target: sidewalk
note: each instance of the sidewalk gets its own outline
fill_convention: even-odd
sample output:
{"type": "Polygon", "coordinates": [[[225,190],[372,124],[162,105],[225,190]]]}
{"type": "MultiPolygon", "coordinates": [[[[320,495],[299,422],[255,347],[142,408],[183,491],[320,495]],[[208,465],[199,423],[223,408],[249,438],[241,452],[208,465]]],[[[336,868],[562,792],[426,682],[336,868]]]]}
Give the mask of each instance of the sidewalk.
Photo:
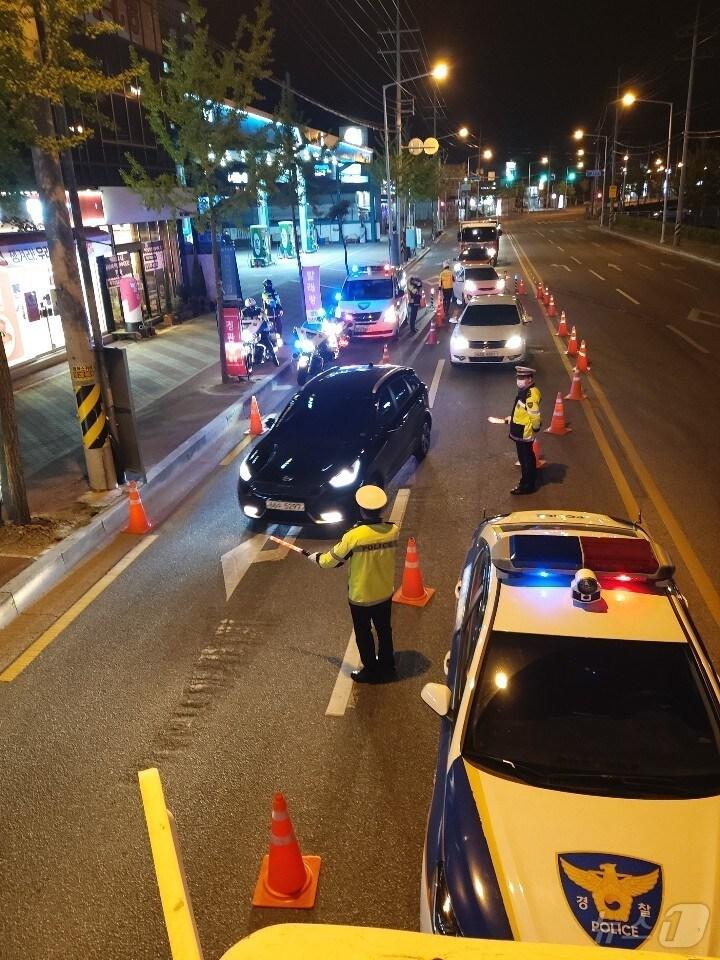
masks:
{"type": "Polygon", "coordinates": [[[624,226],[614,226],[612,230],[605,226],[593,225],[594,229],[600,230],[606,234],[615,234],[634,243],[662,251],[664,253],[675,255],[716,267],[720,267],[720,245],[682,239],[680,247],[673,247],[672,242],[672,225],[668,227],[669,242],[661,245],[659,240],[661,228],[660,224],[657,224],[657,238],[651,233],[643,231],[637,231],[624,226]]]}

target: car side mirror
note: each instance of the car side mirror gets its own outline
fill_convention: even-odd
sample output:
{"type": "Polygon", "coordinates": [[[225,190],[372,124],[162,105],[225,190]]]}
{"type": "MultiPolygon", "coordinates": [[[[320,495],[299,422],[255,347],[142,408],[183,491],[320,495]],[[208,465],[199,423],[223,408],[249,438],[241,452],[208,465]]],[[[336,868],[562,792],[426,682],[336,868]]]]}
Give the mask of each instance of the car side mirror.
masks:
{"type": "Polygon", "coordinates": [[[449,668],[451,656],[451,651],[447,651],[443,663],[443,671],[446,678],[449,674],[449,668]]]}
{"type": "Polygon", "coordinates": [[[498,226],[497,232],[498,236],[502,235],[503,232],[501,228],[499,227],[498,226]]]}
{"type": "Polygon", "coordinates": [[[267,429],[271,429],[275,424],[277,420],[277,416],[271,415],[264,418],[264,424],[267,429]]]}
{"type": "Polygon", "coordinates": [[[445,717],[450,713],[451,697],[451,692],[447,685],[438,683],[428,683],[422,688],[421,695],[422,700],[441,717],[445,717]]]}

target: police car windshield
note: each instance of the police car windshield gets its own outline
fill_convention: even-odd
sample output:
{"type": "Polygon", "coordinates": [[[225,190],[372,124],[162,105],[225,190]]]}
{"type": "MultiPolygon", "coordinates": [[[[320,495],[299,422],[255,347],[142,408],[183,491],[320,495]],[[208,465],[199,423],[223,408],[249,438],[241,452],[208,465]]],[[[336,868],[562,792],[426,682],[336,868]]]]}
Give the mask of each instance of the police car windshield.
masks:
{"type": "Polygon", "coordinates": [[[346,377],[344,382],[325,381],[314,389],[307,388],[293,399],[284,412],[278,424],[281,428],[287,427],[291,433],[308,432],[315,436],[351,438],[355,435],[369,433],[375,420],[375,408],[366,383],[350,383],[346,377]]]}
{"type": "Polygon", "coordinates": [[[462,228],[461,238],[461,242],[466,243],[488,243],[494,241],[497,236],[497,227],[490,225],[486,226],[468,227],[462,228]]]}
{"type": "Polygon", "coordinates": [[[464,326],[505,326],[521,324],[517,308],[511,304],[470,304],[461,315],[460,324],[464,326]]]}
{"type": "Polygon", "coordinates": [[[346,301],[383,300],[390,300],[393,296],[393,288],[392,279],[384,277],[366,278],[350,279],[345,282],[342,293],[342,299],[346,301]]]}
{"type": "Polygon", "coordinates": [[[489,642],[471,710],[462,754],[477,765],[533,785],[572,792],[635,797],[696,797],[720,794],[720,732],[716,715],[688,645],[668,642],[628,641],[493,631],[489,642]]]}

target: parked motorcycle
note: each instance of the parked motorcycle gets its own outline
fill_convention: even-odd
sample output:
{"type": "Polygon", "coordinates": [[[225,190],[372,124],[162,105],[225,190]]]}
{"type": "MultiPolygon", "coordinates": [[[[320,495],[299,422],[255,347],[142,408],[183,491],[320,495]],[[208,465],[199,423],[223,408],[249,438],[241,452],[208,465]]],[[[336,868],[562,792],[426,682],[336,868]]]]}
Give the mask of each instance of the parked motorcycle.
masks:
{"type": "Polygon", "coordinates": [[[307,324],[300,328],[295,327],[294,331],[296,338],[293,356],[297,365],[297,383],[301,386],[307,381],[321,372],[338,358],[341,347],[346,346],[348,342],[347,338],[338,332],[338,325],[329,321],[324,320],[319,324],[307,324]]]}

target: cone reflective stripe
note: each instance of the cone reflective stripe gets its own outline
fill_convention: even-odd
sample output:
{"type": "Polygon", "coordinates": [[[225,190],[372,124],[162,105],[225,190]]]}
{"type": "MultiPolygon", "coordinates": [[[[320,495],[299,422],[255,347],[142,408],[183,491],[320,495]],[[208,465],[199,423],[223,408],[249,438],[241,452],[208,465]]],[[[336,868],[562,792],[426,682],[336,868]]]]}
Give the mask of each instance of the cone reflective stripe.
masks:
{"type": "Polygon", "coordinates": [[[251,406],[248,435],[257,436],[263,434],[264,430],[256,397],[253,395],[251,399],[251,406]]]}
{"type": "Polygon", "coordinates": [[[430,322],[430,328],[424,344],[434,346],[438,344],[438,339],[437,335],[435,322],[433,317],[430,322]]]}
{"type": "Polygon", "coordinates": [[[407,547],[405,563],[401,587],[395,592],[392,598],[394,602],[415,606],[422,607],[428,603],[435,591],[434,588],[426,588],[421,574],[415,538],[409,537],[407,547]]]}
{"type": "Polygon", "coordinates": [[[560,314],[560,317],[556,334],[556,336],[563,337],[568,337],[568,332],[566,320],[566,315],[563,309],[560,314]]]}
{"type": "Polygon", "coordinates": [[[387,343],[385,343],[383,347],[382,357],[381,362],[383,364],[390,364],[390,358],[387,343]]]}
{"type": "Polygon", "coordinates": [[[313,906],[316,898],[321,859],[314,856],[302,856],[299,845],[294,833],[283,794],[278,792],[274,796],[272,806],[270,852],[263,859],[252,901],[253,906],[308,908],[313,906]]]}
{"type": "Polygon", "coordinates": [[[549,289],[546,285],[544,288],[542,299],[544,304],[548,306],[550,298],[550,293],[549,289]]]}
{"type": "Polygon", "coordinates": [[[565,399],[579,401],[586,399],[586,395],[583,393],[581,379],[579,370],[576,368],[573,373],[570,391],[565,397],[565,399]]]}
{"type": "Polygon", "coordinates": [[[552,317],[556,316],[557,310],[556,312],[556,307],[553,295],[550,295],[548,307],[548,316],[552,317]]]}
{"type": "Polygon", "coordinates": [[[122,532],[141,535],[149,532],[152,528],[152,524],[146,513],[135,481],[128,482],[129,504],[129,514],[128,523],[122,532]]]}
{"type": "Polygon", "coordinates": [[[578,352],[576,364],[576,369],[582,373],[588,372],[590,368],[587,355],[587,348],[584,340],[582,340],[578,352]]]}
{"type": "Polygon", "coordinates": [[[435,288],[431,286],[431,294],[430,305],[431,309],[433,309],[435,304],[435,288]]]}
{"type": "Polygon", "coordinates": [[[568,343],[567,350],[565,351],[568,356],[577,356],[578,352],[578,344],[576,330],[575,326],[573,325],[568,343]]]}
{"type": "Polygon", "coordinates": [[[519,281],[517,287],[517,291],[519,295],[526,295],[526,290],[523,276],[519,276],[519,281]]]}
{"type": "Polygon", "coordinates": [[[562,394],[558,392],[555,403],[550,427],[545,430],[545,432],[553,435],[562,436],[571,431],[571,428],[565,423],[563,399],[562,394]]]}
{"type": "Polygon", "coordinates": [[[536,288],[536,298],[539,302],[543,297],[543,286],[541,282],[538,282],[536,288]]]}

